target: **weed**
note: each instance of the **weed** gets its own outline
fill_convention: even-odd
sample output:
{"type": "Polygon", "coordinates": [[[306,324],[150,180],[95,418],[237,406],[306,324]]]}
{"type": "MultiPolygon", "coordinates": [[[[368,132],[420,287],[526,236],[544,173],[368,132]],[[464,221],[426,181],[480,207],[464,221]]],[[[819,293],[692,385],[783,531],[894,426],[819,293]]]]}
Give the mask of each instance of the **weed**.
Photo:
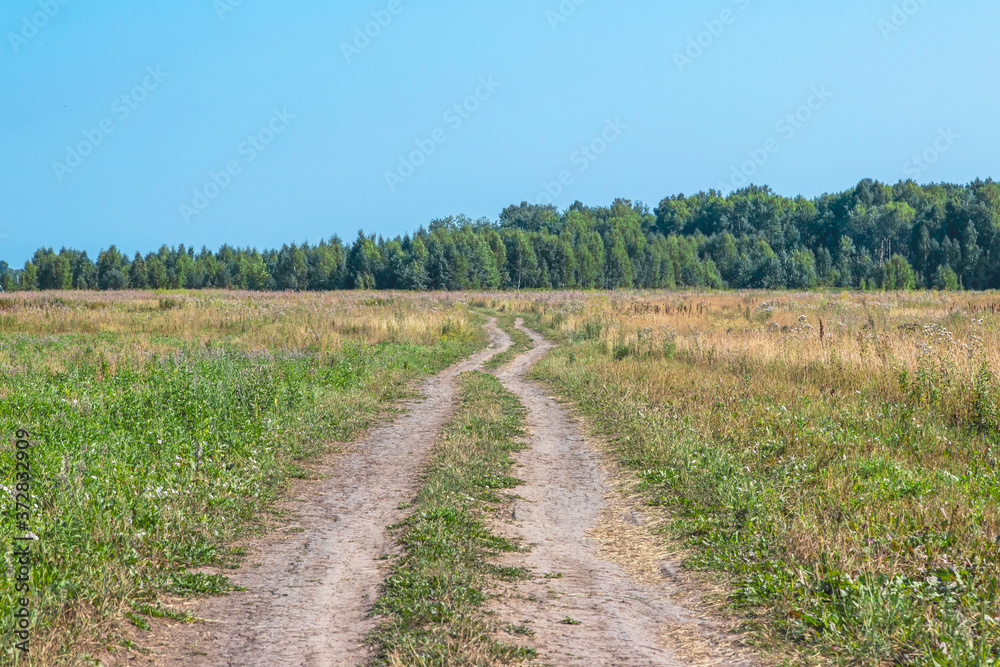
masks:
{"type": "Polygon", "coordinates": [[[530,637],[534,637],[535,632],[529,628],[523,625],[506,625],[503,630],[509,634],[530,637]]]}

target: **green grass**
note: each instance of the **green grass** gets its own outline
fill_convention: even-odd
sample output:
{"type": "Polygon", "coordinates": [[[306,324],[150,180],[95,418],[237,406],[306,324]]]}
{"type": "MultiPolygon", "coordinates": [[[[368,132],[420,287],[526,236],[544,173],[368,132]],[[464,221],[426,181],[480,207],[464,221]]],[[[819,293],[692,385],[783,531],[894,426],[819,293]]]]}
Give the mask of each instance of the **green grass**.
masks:
{"type": "MultiPolygon", "coordinates": [[[[0,376],[0,430],[8,439],[0,454],[0,483],[11,485],[15,466],[10,436],[20,427],[32,433],[33,502],[31,527],[42,538],[34,544],[31,599],[33,651],[28,661],[14,654],[10,622],[0,626],[0,662],[36,665],[86,661],[86,654],[118,641],[106,631],[124,620],[144,629],[144,616],[172,615],[159,604],[164,595],[197,596],[232,590],[224,577],[189,573],[189,569],[209,565],[235,565],[241,554],[226,545],[260,525],[259,517],[281,493],[287,479],[305,474],[294,462],[323,454],[331,441],[346,440],[382,416],[395,401],[408,393],[412,379],[440,370],[485,344],[477,332],[463,337],[444,336],[436,344],[348,344],[337,352],[298,350],[249,353],[223,343],[207,346],[179,342],[172,353],[117,360],[113,371],[103,351],[95,350],[94,338],[126,347],[125,337],[115,334],[41,336],[20,334],[0,335],[0,350],[13,361],[0,376]],[[46,358],[57,353],[72,359],[66,371],[47,368],[46,358]]],[[[9,554],[0,573],[0,618],[10,619],[15,602],[9,554]]],[[[17,529],[8,510],[0,520],[0,541],[9,546],[17,529]]],[[[4,487],[4,510],[12,501],[4,487]]]]}
{"type": "Polygon", "coordinates": [[[510,475],[513,464],[510,454],[522,450],[524,408],[491,376],[481,372],[462,375],[462,405],[445,429],[437,445],[411,517],[395,528],[405,551],[387,579],[374,613],[386,616],[369,639],[379,650],[375,665],[439,666],[508,664],[534,656],[531,650],[503,643],[493,637],[504,628],[483,609],[492,583],[523,578],[527,573],[518,568],[500,567],[493,562],[501,553],[519,551],[518,545],[492,533],[487,522],[488,513],[512,502],[502,490],[516,487],[520,482],[510,475]]]}

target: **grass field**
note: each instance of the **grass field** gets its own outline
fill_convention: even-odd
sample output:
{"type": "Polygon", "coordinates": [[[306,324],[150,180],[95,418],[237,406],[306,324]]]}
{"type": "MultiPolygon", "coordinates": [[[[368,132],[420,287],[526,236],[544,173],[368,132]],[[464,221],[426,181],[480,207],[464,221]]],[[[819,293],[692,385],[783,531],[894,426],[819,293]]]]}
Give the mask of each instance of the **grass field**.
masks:
{"type": "MultiPolygon", "coordinates": [[[[0,458],[4,505],[0,533],[7,554],[0,589],[0,615],[9,620],[17,604],[11,548],[17,535],[14,432],[32,433],[30,528],[39,536],[32,563],[32,655],[20,664],[81,664],[122,638],[125,623],[145,628],[149,617],[173,613],[163,600],[226,591],[228,581],[192,570],[241,560],[233,541],[255,530],[289,478],[304,476],[303,462],[332,450],[387,414],[418,378],[440,370],[486,345],[481,316],[494,312],[515,346],[486,365],[494,369],[531,347],[512,323],[517,316],[559,344],[532,373],[575,405],[638,483],[650,510],[669,519],[661,530],[664,542],[683,546],[688,568],[723,575],[728,605],[743,619],[747,637],[776,665],[1000,665],[1000,382],[1000,296],[927,293],[565,293],[453,295],[203,293],[17,294],[0,300],[0,431],[7,434],[0,458]]],[[[495,565],[500,553],[526,547],[499,537],[493,522],[518,485],[510,461],[525,436],[522,404],[487,373],[461,375],[461,401],[436,442],[408,517],[389,532],[403,547],[374,610],[382,619],[369,640],[383,665],[499,664],[534,657],[516,644],[526,628],[500,626],[490,612],[489,590],[527,573],[495,565]]],[[[3,662],[16,662],[10,623],[0,628],[3,662]]]]}
{"type": "MultiPolygon", "coordinates": [[[[4,509],[0,532],[7,555],[0,595],[0,616],[10,620],[16,602],[9,546],[20,532],[13,516],[14,431],[26,428],[31,434],[32,499],[29,526],[39,536],[32,566],[31,664],[78,663],[116,641],[123,621],[146,627],[146,617],[169,613],[158,604],[163,595],[194,595],[227,590],[223,577],[192,574],[190,568],[240,559],[226,544],[258,526],[260,515],[280,493],[287,478],[303,474],[296,462],[326,452],[333,442],[347,439],[385,413],[415,378],[438,371],[486,343],[480,328],[463,307],[440,297],[375,297],[368,295],[255,295],[235,293],[82,295],[57,293],[0,298],[0,432],[8,434],[0,458],[4,509]]],[[[4,663],[15,659],[10,623],[0,629],[4,663]]]]}
{"type": "Polygon", "coordinates": [[[956,297],[929,293],[887,294],[539,295],[533,299],[496,299],[494,305],[524,316],[562,345],[536,369],[536,375],[574,401],[598,431],[612,438],[618,458],[641,478],[647,501],[672,516],[666,537],[686,542],[690,568],[728,573],[732,581],[730,602],[744,612],[756,643],[773,652],[778,662],[880,665],[992,665],[1000,662],[1000,491],[997,468],[1000,391],[995,372],[1000,356],[1000,301],[990,295],[956,297]]]}

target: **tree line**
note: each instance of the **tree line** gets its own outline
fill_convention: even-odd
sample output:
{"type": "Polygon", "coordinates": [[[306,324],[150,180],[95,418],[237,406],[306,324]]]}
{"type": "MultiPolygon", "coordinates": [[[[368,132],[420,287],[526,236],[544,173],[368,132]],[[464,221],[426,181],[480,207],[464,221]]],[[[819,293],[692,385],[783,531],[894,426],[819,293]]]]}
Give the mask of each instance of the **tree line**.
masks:
{"type": "Polygon", "coordinates": [[[750,186],[726,195],[714,190],[664,198],[656,209],[620,198],[607,207],[589,207],[577,202],[567,209],[524,203],[506,208],[496,221],[461,216],[435,220],[414,233],[389,239],[362,232],[349,244],[336,237],[314,244],[294,244],[268,250],[224,246],[217,251],[179,246],[127,257],[115,245],[101,251],[95,261],[79,250],[41,248],[19,269],[0,261],[0,285],[5,291],[70,289],[91,290],[150,289],[336,290],[341,289],[462,290],[526,289],[708,288],[987,289],[1000,288],[1000,183],[977,180],[969,185],[900,183],[889,185],[866,179],[852,189],[811,199],[781,197],[765,186],[750,186]]]}

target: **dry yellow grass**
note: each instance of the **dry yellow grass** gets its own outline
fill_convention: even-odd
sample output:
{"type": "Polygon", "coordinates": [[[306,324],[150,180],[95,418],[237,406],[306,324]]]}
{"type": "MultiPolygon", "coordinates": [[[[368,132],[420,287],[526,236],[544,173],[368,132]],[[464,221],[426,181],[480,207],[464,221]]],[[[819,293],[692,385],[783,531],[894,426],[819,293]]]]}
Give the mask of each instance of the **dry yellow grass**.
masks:
{"type": "MultiPolygon", "coordinates": [[[[277,293],[204,291],[187,293],[109,292],[72,292],[16,293],[0,298],[0,333],[25,341],[55,340],[47,337],[73,336],[86,341],[86,352],[101,355],[112,374],[119,364],[171,353],[186,345],[209,349],[216,346],[263,354],[281,351],[337,352],[345,342],[372,344],[386,343],[424,344],[449,334],[457,339],[475,330],[467,311],[446,294],[413,295],[409,294],[351,292],[327,293],[277,293]]],[[[53,371],[69,371],[79,350],[67,350],[66,355],[50,354],[36,361],[53,371]]],[[[0,346],[0,366],[23,363],[11,346],[0,346]]]]}

